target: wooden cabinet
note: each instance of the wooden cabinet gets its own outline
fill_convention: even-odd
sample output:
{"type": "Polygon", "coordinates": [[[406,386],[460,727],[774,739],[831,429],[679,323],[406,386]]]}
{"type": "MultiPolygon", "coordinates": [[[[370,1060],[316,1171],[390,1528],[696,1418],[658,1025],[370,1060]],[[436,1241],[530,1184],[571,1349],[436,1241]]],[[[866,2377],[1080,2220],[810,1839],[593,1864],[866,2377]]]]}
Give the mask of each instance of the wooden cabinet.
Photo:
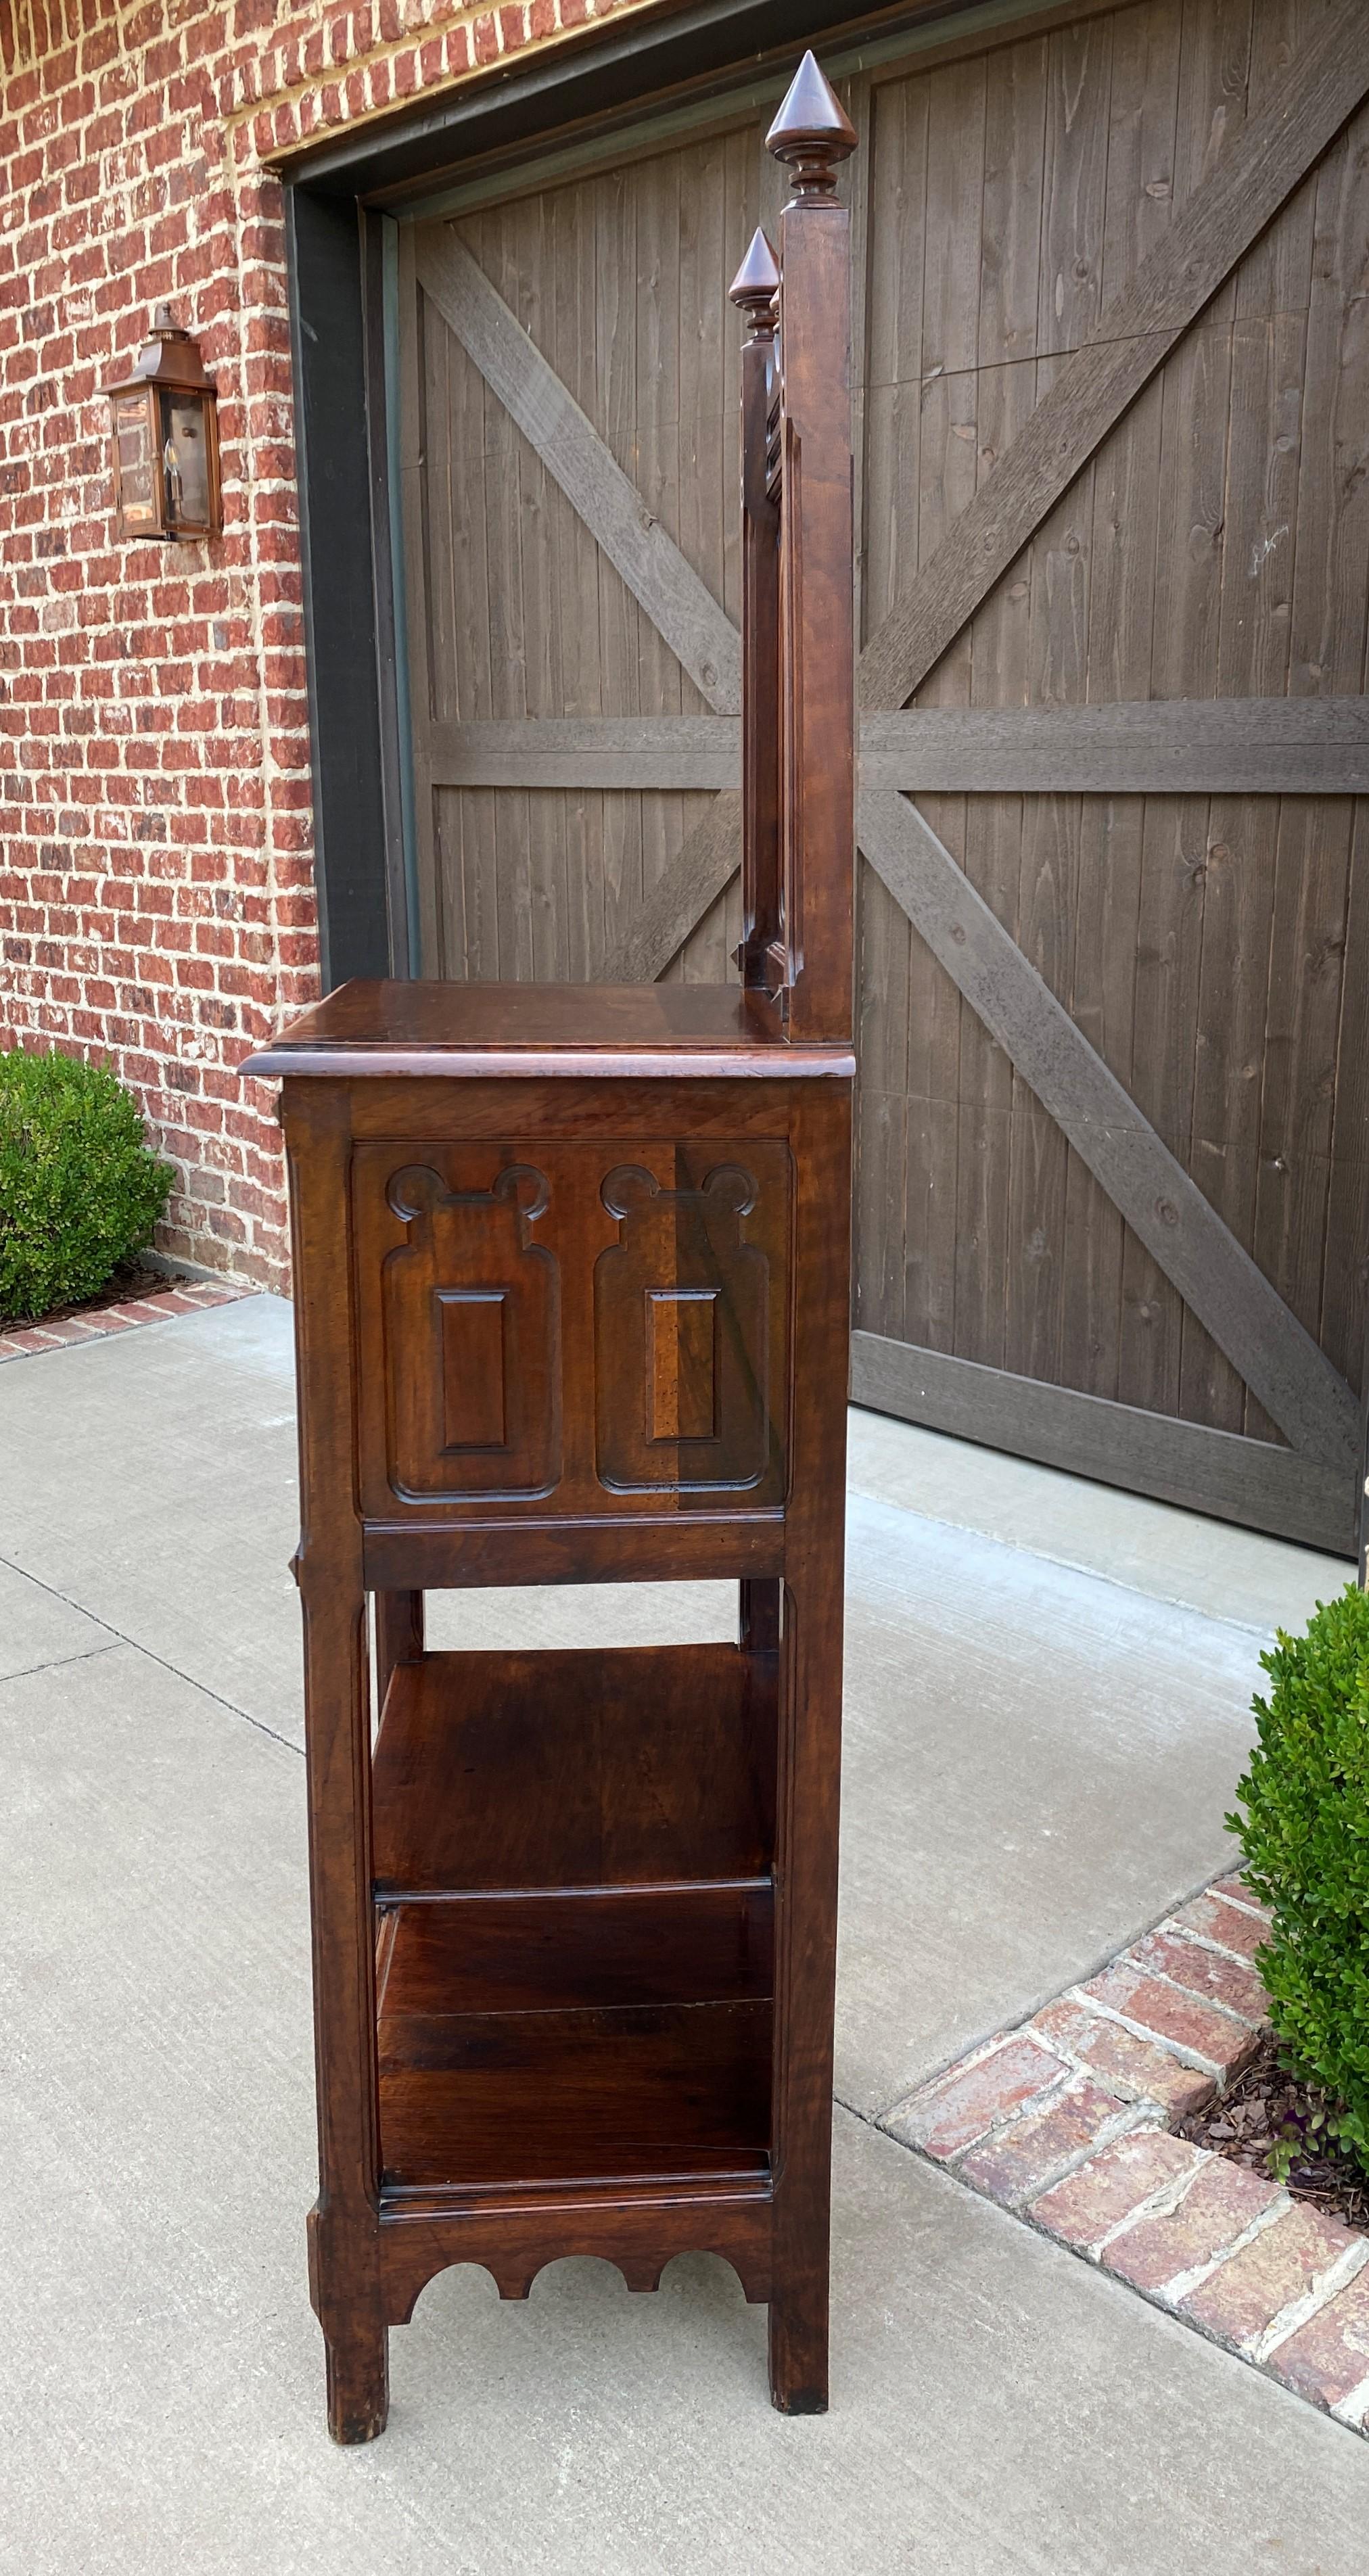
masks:
{"type": "Polygon", "coordinates": [[[310,2230],[313,2296],[327,2342],[330,2427],[340,2441],[369,2439],[385,2424],[388,2337],[436,2270],[471,2259],[513,2297],[556,2255],[606,2254],[640,2290],[682,2249],[720,2251],[769,2310],[772,2394],[790,2412],[824,2406],[851,1134],[851,647],[844,220],[830,182],[851,131],[810,59],[777,122],[774,147],[796,167],[783,224],[778,370],[766,249],[755,244],[736,294],[752,318],[743,424],[748,465],[748,933],[737,987],[344,986],[250,1064],[280,1076],[294,1219],[304,1527],[296,1566],[304,1605],[321,2182],[310,2230]],[[423,1595],[446,1587],[708,1578],[738,1585],[735,1643],[574,1651],[427,1652],[423,1595]],[[371,1622],[379,1706],[372,1730],[371,1622]]]}

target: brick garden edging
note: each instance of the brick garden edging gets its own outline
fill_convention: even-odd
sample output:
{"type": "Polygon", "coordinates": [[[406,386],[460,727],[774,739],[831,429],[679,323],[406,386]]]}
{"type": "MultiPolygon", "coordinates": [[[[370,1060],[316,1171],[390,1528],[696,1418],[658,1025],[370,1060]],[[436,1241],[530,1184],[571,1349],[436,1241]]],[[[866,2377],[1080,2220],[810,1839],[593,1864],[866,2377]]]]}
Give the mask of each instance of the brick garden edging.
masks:
{"type": "Polygon", "coordinates": [[[1252,2054],[1266,2028],[1264,1990],[1252,1963],[1267,1917],[1238,1881],[1220,1878],[1091,1978],[917,2088],[879,2121],[886,2132],[1363,2434],[1369,2430],[1369,2240],[1249,2170],[1171,2134],[1173,2125],[1227,2088],[1252,2054]]]}
{"type": "Polygon", "coordinates": [[[139,1325],[158,1322],[232,1302],[260,1292],[251,1287],[185,1281],[161,1291],[60,1320],[0,1331],[0,1363],[29,1354],[114,1335],[139,1325]]]}

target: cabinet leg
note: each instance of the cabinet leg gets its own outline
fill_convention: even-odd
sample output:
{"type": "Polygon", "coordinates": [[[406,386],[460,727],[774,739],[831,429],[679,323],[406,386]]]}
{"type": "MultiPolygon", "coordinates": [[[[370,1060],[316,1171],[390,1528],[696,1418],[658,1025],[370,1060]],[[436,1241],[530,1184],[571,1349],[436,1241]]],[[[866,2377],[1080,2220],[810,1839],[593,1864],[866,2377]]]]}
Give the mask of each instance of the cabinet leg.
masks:
{"type": "Polygon", "coordinates": [[[357,2323],[325,2336],[328,2426],[333,2441],[347,2446],[375,2439],[385,2428],[388,2411],[388,2332],[385,2327],[357,2323]]]}
{"type": "Polygon", "coordinates": [[[377,1708],[383,1710],[387,1689],[396,1664],[420,1658],[424,1652],[425,1636],[424,1594],[417,1590],[379,1591],[375,1596],[375,1617],[377,1680],[377,1708]]]}
{"type": "Polygon", "coordinates": [[[789,2415],[821,2414],[828,2409],[828,2307],[825,2281],[815,2281],[788,2291],[781,2283],[773,2286],[769,2310],[768,2341],[771,2400],[776,2410],[789,2415]]]}
{"type": "Polygon", "coordinates": [[[746,1578],[739,1585],[739,1641],[743,1649],[752,1653],[775,1653],[779,1645],[781,1605],[781,1585],[778,1579],[746,1578]]]}

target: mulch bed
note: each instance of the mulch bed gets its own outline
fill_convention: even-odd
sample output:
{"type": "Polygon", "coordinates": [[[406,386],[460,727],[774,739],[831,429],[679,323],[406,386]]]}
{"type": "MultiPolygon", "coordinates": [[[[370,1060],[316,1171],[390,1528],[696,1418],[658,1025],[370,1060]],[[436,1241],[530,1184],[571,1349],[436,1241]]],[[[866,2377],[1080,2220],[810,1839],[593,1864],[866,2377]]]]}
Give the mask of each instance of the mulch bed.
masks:
{"type": "Polygon", "coordinates": [[[1307,2200],[1349,2226],[1369,2233],[1369,2175],[1325,2136],[1326,2096],[1289,2071],[1282,2060],[1280,2043],[1271,2035],[1262,2041],[1253,2059],[1225,2096],[1178,2125],[1179,2135],[1284,2186],[1293,2197],[1307,2200]]]}
{"type": "Polygon", "coordinates": [[[38,1325],[52,1324],[138,1298],[165,1291],[182,1283],[161,1270],[152,1270],[136,1258],[118,1266],[103,1288],[93,1296],[78,1303],[59,1306],[37,1317],[0,1317],[0,1331],[20,1331],[38,1325]]]}

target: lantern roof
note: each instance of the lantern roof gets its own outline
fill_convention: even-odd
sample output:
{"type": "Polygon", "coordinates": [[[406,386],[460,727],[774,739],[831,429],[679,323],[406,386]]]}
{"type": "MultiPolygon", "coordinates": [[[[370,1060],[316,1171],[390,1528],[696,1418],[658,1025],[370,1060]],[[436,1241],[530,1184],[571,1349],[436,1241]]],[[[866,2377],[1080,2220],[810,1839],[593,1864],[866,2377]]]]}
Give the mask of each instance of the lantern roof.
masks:
{"type": "Polygon", "coordinates": [[[152,330],[140,349],[128,375],[102,389],[108,395],[132,392],[144,384],[156,384],[174,388],[211,392],[215,389],[205,371],[197,340],[173,322],[171,306],[162,303],[154,308],[152,330]]]}

